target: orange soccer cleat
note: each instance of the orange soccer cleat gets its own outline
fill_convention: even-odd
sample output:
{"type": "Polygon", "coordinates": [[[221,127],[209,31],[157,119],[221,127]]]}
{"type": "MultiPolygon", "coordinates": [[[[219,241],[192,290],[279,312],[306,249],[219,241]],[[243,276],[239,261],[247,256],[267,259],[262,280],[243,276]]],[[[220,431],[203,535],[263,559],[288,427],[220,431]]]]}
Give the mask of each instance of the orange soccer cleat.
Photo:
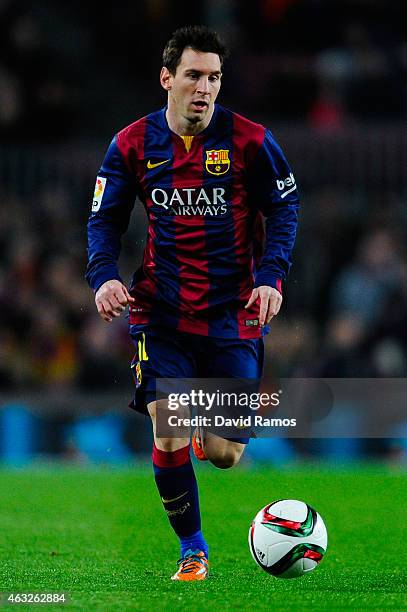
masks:
{"type": "Polygon", "coordinates": [[[171,580],[190,581],[194,581],[205,580],[208,576],[208,572],[209,564],[204,552],[199,550],[192,551],[194,550],[188,549],[183,558],[178,561],[179,567],[178,571],[172,576],[171,580]]]}
{"type": "Polygon", "coordinates": [[[197,459],[201,461],[207,461],[208,459],[205,454],[203,447],[202,438],[198,428],[196,428],[192,436],[192,441],[191,439],[193,451],[197,459]]]}

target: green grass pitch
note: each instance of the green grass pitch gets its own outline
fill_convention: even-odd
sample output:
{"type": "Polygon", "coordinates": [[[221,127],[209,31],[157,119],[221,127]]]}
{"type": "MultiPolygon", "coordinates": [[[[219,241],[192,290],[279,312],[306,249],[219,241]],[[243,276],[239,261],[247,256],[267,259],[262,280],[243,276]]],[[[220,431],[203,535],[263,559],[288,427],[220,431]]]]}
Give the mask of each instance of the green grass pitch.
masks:
{"type": "MultiPolygon", "coordinates": [[[[93,468],[34,468],[27,470],[0,470],[0,591],[29,592],[69,592],[72,603],[52,609],[107,610],[218,610],[374,610],[407,608],[405,543],[407,495],[407,472],[384,467],[360,467],[340,470],[321,466],[292,467],[280,470],[266,466],[221,471],[206,465],[197,465],[204,533],[209,541],[212,573],[207,582],[191,584],[170,582],[178,554],[178,545],[161,507],[150,468],[143,465],[125,469],[93,468]],[[268,575],[255,565],[248,550],[247,533],[251,520],[260,507],[278,498],[304,499],[320,512],[327,525],[329,540],[327,556],[311,575],[300,579],[282,580],[268,575]]],[[[38,610],[38,606],[22,606],[38,610]]]]}

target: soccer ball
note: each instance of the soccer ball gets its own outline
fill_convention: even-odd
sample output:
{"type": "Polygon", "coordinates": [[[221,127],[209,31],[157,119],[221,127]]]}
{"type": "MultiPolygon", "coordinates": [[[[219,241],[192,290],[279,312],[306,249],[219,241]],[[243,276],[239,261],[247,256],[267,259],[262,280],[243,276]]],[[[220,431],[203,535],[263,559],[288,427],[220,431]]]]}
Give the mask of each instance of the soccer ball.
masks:
{"type": "Polygon", "coordinates": [[[268,573],[281,578],[292,578],[302,576],[315,569],[325,554],[327,547],[327,533],[325,525],[321,517],[314,509],[304,502],[296,500],[280,500],[269,504],[260,510],[254,519],[249,530],[249,548],[256,563],[268,573]]]}

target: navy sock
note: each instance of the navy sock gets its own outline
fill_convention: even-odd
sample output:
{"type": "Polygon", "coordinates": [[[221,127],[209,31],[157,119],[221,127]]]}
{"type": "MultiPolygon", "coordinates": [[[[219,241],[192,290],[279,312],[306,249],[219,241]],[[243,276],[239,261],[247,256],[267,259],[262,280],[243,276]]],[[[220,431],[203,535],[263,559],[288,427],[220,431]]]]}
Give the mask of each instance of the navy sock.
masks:
{"type": "Polygon", "coordinates": [[[181,449],[171,452],[160,451],[154,444],[152,457],[156,484],[171,525],[181,541],[181,558],[188,549],[197,550],[203,550],[208,556],[208,548],[201,531],[201,522],[198,491],[197,483],[189,454],[189,445],[181,449]]]}

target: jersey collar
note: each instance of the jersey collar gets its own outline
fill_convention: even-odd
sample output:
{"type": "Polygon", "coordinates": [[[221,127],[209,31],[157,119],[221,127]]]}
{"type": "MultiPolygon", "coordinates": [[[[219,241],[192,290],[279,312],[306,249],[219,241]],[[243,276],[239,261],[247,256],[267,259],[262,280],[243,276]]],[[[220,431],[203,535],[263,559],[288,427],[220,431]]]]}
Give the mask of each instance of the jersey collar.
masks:
{"type": "MultiPolygon", "coordinates": [[[[214,106],[214,111],[210,121],[207,127],[199,133],[195,135],[195,137],[204,136],[212,132],[215,128],[218,112],[218,107],[217,103],[214,106]]],[[[167,105],[161,109],[160,114],[161,123],[163,128],[167,130],[171,133],[176,134],[170,128],[167,121],[166,117],[167,105]]]]}

